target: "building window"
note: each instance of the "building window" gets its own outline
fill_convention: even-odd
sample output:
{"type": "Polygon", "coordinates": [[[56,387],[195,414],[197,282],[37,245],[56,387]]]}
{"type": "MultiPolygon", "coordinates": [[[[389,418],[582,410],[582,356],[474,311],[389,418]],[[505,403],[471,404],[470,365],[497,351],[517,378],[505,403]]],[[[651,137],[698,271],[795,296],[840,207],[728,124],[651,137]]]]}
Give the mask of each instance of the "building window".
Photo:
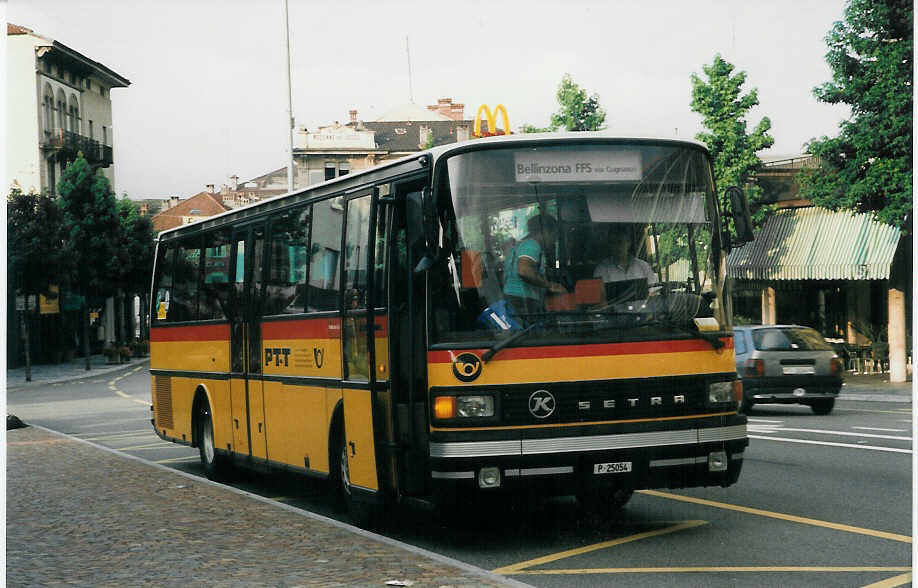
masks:
{"type": "Polygon", "coordinates": [[[333,162],[326,162],[325,167],[325,180],[329,180],[336,177],[336,164],[333,162]]]}
{"type": "Polygon", "coordinates": [[[341,176],[346,175],[349,173],[350,169],[350,164],[347,162],[343,162],[339,164],[339,166],[338,175],[341,176]]]}
{"type": "Polygon", "coordinates": [[[104,97],[105,97],[105,88],[100,85],[99,90],[100,95],[104,97]]]}
{"type": "Polygon", "coordinates": [[[88,120],[88,136],[90,139],[94,139],[94,124],[92,120],[88,120]]]}

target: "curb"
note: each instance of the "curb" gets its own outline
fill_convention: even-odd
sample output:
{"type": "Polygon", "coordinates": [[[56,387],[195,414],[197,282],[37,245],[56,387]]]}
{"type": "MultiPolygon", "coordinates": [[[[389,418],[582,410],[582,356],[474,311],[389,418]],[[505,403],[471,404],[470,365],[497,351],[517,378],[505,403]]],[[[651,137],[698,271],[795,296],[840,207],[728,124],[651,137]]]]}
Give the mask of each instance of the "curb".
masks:
{"type": "Polygon", "coordinates": [[[112,366],[108,366],[100,368],[94,368],[88,371],[84,370],[76,374],[45,379],[35,378],[30,382],[18,382],[14,384],[10,382],[9,375],[7,378],[7,391],[11,391],[23,389],[40,385],[44,385],[88,379],[122,371],[135,367],[140,364],[149,363],[150,358],[146,357],[138,360],[112,366]]]}

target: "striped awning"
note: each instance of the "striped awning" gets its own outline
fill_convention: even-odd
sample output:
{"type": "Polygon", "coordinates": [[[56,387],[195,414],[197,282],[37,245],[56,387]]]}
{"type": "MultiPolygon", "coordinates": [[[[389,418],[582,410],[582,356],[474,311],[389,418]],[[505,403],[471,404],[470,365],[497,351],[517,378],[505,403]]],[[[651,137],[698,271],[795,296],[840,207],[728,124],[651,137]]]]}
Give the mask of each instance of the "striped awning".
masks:
{"type": "Polygon", "coordinates": [[[732,251],[728,258],[728,275],[735,279],[758,280],[869,280],[888,279],[891,265],[900,237],[899,229],[876,221],[868,215],[843,211],[833,212],[823,208],[808,207],[779,211],[767,220],[764,226],[756,233],[754,241],[732,251]]]}

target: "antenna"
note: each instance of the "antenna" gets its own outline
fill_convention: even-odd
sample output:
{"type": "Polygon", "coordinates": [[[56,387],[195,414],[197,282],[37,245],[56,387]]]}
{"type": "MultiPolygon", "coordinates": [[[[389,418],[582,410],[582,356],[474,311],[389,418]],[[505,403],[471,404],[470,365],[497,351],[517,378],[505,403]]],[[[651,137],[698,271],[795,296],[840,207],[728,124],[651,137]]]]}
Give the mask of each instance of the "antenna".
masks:
{"type": "Polygon", "coordinates": [[[413,103],[413,92],[412,83],[411,66],[410,57],[409,38],[406,34],[406,48],[408,71],[409,97],[410,102],[413,103]]]}

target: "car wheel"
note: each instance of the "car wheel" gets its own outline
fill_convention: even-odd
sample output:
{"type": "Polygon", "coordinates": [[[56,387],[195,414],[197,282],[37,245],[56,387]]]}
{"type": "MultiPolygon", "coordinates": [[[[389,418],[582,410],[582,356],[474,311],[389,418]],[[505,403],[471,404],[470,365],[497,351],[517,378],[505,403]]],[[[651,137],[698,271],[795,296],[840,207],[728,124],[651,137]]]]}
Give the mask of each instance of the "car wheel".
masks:
{"type": "Polygon", "coordinates": [[[198,421],[199,425],[198,436],[199,455],[204,472],[207,478],[213,481],[227,481],[231,479],[232,469],[230,458],[217,452],[214,442],[213,427],[213,420],[209,406],[205,403],[201,410],[198,421]]]}
{"type": "Polygon", "coordinates": [[[810,406],[811,406],[813,412],[818,415],[827,415],[834,409],[835,399],[831,398],[829,399],[817,400],[812,402],[810,406]]]}

